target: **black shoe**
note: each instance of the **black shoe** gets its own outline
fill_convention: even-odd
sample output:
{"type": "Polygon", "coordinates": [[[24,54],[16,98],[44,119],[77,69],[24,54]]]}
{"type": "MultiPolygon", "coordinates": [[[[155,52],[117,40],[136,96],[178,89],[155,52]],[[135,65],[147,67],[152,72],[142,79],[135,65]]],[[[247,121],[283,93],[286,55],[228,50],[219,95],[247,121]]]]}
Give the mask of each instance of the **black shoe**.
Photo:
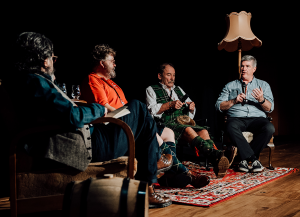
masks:
{"type": "Polygon", "coordinates": [[[248,164],[246,160],[244,160],[240,162],[238,168],[239,170],[244,172],[248,172],[249,170],[248,164]]]}
{"type": "Polygon", "coordinates": [[[205,175],[195,175],[191,173],[193,172],[189,171],[188,170],[188,175],[192,178],[192,182],[190,184],[194,186],[196,188],[201,188],[209,184],[210,182],[210,177],[209,177],[205,175]]]}
{"type": "Polygon", "coordinates": [[[252,164],[252,172],[261,172],[265,169],[264,168],[261,163],[257,160],[255,160],[252,164]]]}
{"type": "Polygon", "coordinates": [[[158,180],[159,184],[162,186],[168,187],[181,188],[185,188],[187,185],[192,183],[192,177],[185,173],[181,173],[183,174],[166,174],[158,180]]]}

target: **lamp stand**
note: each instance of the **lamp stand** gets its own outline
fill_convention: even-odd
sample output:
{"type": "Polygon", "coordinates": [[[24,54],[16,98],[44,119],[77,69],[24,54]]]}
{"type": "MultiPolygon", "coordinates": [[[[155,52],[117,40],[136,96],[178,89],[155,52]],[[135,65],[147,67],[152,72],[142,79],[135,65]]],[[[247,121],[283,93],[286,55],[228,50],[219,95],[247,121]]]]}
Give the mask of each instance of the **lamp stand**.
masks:
{"type": "Polygon", "coordinates": [[[241,38],[239,38],[238,41],[238,67],[239,79],[241,79],[241,55],[242,49],[241,38]]]}

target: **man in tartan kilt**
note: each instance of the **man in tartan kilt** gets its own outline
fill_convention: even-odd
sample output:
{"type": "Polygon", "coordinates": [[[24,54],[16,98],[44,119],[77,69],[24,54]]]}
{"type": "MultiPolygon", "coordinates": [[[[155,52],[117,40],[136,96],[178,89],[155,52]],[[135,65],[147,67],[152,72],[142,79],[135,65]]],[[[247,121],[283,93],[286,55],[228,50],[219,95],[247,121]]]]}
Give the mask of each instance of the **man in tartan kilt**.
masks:
{"type": "Polygon", "coordinates": [[[175,79],[175,70],[173,65],[169,63],[165,63],[161,65],[158,74],[159,84],[149,86],[146,90],[146,101],[148,110],[158,122],[162,122],[169,128],[173,130],[175,134],[175,139],[177,143],[179,139],[181,139],[189,143],[196,152],[199,152],[210,159],[220,176],[224,175],[229,166],[229,161],[223,154],[223,152],[217,149],[210,137],[207,126],[202,126],[196,125],[193,119],[195,115],[195,104],[189,97],[183,100],[185,93],[180,87],[174,85],[175,79]]]}

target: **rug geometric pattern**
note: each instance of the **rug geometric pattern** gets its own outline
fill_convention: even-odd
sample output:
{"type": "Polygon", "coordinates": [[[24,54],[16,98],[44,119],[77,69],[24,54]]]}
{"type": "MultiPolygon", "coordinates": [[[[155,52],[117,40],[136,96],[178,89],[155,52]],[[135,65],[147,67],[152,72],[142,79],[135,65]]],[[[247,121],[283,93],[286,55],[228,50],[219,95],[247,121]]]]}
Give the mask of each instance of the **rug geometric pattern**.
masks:
{"type": "Polygon", "coordinates": [[[237,196],[248,191],[265,184],[285,176],[297,170],[293,168],[280,168],[278,167],[273,170],[266,169],[260,173],[255,173],[237,172],[231,169],[228,169],[226,175],[222,178],[217,179],[212,169],[210,171],[206,171],[204,167],[200,167],[199,165],[188,161],[181,162],[186,166],[195,174],[200,174],[206,175],[210,177],[210,184],[202,188],[197,189],[190,185],[183,189],[166,187],[161,186],[155,189],[156,193],[163,194],[169,196],[173,202],[181,203],[186,204],[198,206],[212,206],[221,202],[237,196]]]}

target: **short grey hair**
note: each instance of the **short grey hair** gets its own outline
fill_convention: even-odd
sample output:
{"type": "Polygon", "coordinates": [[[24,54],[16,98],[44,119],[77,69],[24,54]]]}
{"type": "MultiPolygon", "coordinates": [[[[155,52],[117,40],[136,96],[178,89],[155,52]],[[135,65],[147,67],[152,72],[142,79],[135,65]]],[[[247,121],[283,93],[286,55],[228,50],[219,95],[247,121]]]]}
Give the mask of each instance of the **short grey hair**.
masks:
{"type": "Polygon", "coordinates": [[[253,65],[253,67],[257,67],[257,62],[256,58],[250,55],[246,55],[242,57],[241,62],[246,61],[252,61],[253,65]]]}

